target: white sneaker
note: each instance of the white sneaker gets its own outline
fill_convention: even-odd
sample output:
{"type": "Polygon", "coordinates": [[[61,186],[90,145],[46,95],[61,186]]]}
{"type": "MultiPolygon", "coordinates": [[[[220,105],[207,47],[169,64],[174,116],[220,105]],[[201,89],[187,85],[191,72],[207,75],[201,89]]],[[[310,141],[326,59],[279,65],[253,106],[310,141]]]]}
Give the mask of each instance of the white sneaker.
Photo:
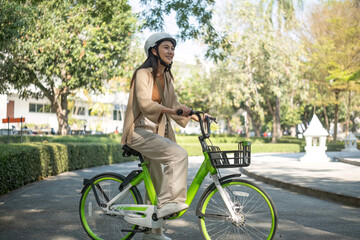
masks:
{"type": "Polygon", "coordinates": [[[172,240],[172,239],[164,235],[165,234],[160,235],[152,233],[144,233],[143,236],[143,238],[141,239],[146,240],[172,240]]]}
{"type": "Polygon", "coordinates": [[[167,203],[159,209],[158,207],[157,212],[157,217],[160,218],[173,214],[179,212],[188,208],[188,205],[184,203],[177,203],[169,202],[171,203],[167,203]]]}

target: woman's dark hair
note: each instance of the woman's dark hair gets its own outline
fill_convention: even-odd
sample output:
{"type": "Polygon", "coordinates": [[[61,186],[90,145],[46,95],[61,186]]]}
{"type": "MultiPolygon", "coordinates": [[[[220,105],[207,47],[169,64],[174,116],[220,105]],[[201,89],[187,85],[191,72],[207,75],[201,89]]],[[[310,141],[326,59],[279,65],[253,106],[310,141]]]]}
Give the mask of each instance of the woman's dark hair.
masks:
{"type": "MultiPolygon", "coordinates": [[[[136,76],[138,70],[145,68],[152,68],[152,74],[155,81],[158,67],[158,61],[155,55],[149,49],[149,56],[142,65],[139,66],[135,71],[132,77],[131,83],[130,84],[130,88],[135,80],[136,76]]],[[[170,69],[168,70],[172,79],[173,79],[173,76],[170,69]]]]}

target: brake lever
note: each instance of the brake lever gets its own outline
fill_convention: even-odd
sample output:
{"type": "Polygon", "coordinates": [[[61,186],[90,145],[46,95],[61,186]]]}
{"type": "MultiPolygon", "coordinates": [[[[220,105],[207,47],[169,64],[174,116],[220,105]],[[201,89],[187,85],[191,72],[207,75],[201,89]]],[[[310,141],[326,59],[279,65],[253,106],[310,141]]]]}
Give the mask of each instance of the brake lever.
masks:
{"type": "Polygon", "coordinates": [[[208,121],[207,119],[208,119],[216,123],[217,124],[216,118],[211,117],[207,116],[206,115],[205,120],[208,121]]]}

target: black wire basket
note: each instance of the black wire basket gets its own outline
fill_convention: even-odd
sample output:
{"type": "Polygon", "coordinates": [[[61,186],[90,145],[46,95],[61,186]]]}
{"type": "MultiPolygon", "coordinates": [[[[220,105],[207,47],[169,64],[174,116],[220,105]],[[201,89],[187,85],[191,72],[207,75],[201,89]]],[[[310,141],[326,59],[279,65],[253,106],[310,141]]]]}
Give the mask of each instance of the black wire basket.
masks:
{"type": "Polygon", "coordinates": [[[232,151],[221,151],[219,147],[217,146],[208,146],[208,154],[212,163],[213,167],[218,168],[226,168],[245,167],[249,166],[251,162],[251,142],[247,141],[243,141],[238,143],[238,150],[232,151]]]}

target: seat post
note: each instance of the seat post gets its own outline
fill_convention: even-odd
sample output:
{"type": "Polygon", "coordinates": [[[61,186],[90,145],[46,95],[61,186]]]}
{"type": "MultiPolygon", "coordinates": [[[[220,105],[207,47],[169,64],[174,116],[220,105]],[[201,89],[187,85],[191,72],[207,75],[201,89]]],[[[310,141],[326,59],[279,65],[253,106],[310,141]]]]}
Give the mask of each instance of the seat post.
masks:
{"type": "Polygon", "coordinates": [[[144,161],[142,154],[140,154],[139,157],[140,162],[143,163],[144,161]]]}

